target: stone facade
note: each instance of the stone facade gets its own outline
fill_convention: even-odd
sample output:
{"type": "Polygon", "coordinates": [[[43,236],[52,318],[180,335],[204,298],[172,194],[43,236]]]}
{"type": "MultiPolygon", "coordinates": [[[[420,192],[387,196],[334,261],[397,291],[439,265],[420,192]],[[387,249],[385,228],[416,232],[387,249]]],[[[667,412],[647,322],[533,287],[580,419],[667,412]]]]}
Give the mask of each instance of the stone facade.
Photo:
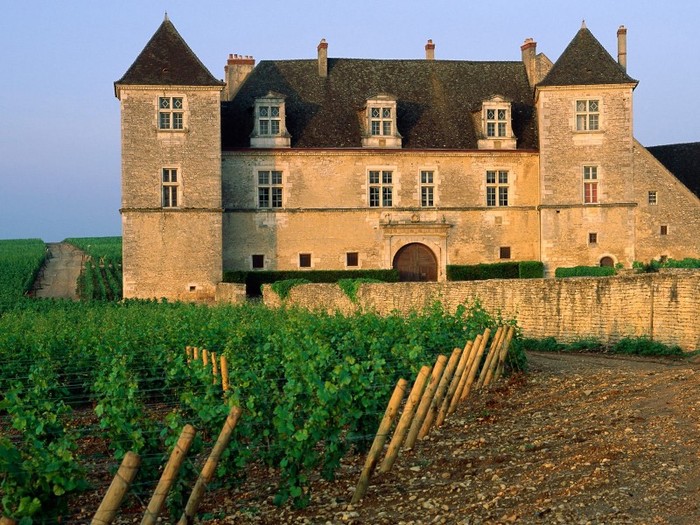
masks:
{"type": "Polygon", "coordinates": [[[697,321],[697,313],[700,309],[700,272],[681,271],[665,273],[632,275],[619,277],[472,281],[467,282],[361,284],[356,294],[357,302],[352,302],[336,284],[307,284],[293,287],[287,299],[281,300],[268,284],[264,286],[264,303],[275,308],[283,304],[330,312],[374,311],[382,316],[395,311],[402,313],[421,310],[439,301],[451,312],[460,304],[469,304],[478,299],[483,307],[494,315],[499,313],[506,318],[516,318],[524,337],[536,338],[553,337],[562,342],[571,342],[581,338],[595,337],[605,344],[613,343],[626,336],[637,337],[645,336],[668,345],[677,345],[687,351],[700,350],[700,325],[697,321]]]}
{"type": "MultiPolygon", "coordinates": [[[[365,60],[328,58],[328,42],[319,43],[317,60],[264,61],[256,65],[252,56],[230,55],[225,67],[226,83],[214,79],[167,19],[114,89],[121,103],[124,297],[162,297],[187,300],[213,300],[224,270],[280,270],[399,269],[404,279],[446,280],[446,266],[517,260],[542,260],[548,276],[559,266],[614,264],[630,267],[636,259],[697,257],[700,252],[700,199],[634,139],[632,129],[635,80],[627,75],[623,58],[614,61],[585,27],[580,30],[556,63],[536,51],[536,43],[529,38],[522,47],[522,62],[472,62],[428,60],[365,60]],[[177,125],[161,122],[162,104],[178,100],[177,125]],[[176,191],[167,178],[177,175],[176,191]]],[[[618,54],[627,57],[623,30],[618,54]]]]}

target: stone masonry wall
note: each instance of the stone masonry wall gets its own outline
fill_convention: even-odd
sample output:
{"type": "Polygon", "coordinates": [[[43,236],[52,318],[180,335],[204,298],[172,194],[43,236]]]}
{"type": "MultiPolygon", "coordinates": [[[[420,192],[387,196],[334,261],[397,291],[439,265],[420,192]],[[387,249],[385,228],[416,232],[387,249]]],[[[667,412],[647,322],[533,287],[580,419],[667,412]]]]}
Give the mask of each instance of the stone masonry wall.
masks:
{"type": "MultiPolygon", "coordinates": [[[[584,278],[474,281],[468,282],[367,284],[360,286],[355,304],[335,284],[308,284],[293,288],[284,304],[347,313],[360,309],[386,314],[394,310],[405,312],[421,309],[439,300],[450,310],[476,299],[491,313],[501,312],[504,317],[516,317],[525,337],[539,338],[552,337],[563,343],[586,337],[596,338],[605,343],[613,343],[626,336],[646,336],[668,345],[678,345],[686,351],[700,349],[700,325],[696,316],[700,308],[700,272],[677,272],[673,273],[644,274],[603,278],[584,278]]],[[[263,290],[264,303],[275,308],[281,304],[280,298],[266,285],[263,290]]]]}

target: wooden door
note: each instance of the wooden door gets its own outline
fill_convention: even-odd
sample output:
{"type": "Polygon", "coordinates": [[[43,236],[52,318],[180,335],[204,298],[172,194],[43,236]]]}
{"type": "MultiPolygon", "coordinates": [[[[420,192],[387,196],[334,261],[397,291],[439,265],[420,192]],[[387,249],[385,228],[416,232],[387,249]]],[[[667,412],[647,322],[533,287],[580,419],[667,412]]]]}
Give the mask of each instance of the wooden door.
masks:
{"type": "Polygon", "coordinates": [[[393,268],[399,271],[400,281],[437,281],[437,261],[433,253],[427,246],[417,243],[412,243],[401,248],[397,253],[394,259],[393,268]]]}

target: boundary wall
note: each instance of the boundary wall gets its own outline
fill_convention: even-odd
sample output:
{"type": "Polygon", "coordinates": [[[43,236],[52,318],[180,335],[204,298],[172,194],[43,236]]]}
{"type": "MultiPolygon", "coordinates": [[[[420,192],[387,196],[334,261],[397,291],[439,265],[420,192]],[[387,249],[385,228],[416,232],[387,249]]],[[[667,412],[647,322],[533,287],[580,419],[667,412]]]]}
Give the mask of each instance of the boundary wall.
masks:
{"type": "Polygon", "coordinates": [[[355,303],[335,284],[307,284],[294,287],[286,299],[282,301],[268,284],[263,287],[263,300],[270,308],[285,305],[332,312],[374,311],[382,316],[396,310],[403,313],[423,309],[438,300],[451,312],[459,305],[478,299],[485,309],[494,315],[499,312],[506,318],[516,317],[524,337],[533,338],[553,337],[562,342],[591,337],[608,344],[627,336],[645,336],[668,345],[677,345],[687,351],[700,349],[700,271],[675,270],[651,274],[638,274],[599,278],[591,277],[556,279],[498,280],[431,283],[388,283],[359,285],[355,303]]]}

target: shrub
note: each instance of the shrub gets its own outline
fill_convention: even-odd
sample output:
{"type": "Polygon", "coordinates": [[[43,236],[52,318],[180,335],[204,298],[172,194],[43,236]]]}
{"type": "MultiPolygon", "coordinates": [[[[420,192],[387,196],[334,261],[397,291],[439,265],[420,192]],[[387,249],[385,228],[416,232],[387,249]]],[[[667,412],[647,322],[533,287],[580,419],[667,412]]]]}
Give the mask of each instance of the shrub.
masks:
{"type": "Polygon", "coordinates": [[[338,285],[348,298],[354,303],[357,301],[357,290],[361,284],[370,283],[379,283],[383,282],[376,279],[366,278],[359,278],[355,279],[342,279],[338,280],[338,285]]]}
{"type": "Polygon", "coordinates": [[[304,284],[308,284],[312,282],[306,279],[296,278],[298,279],[289,279],[275,282],[271,284],[271,289],[283,300],[287,298],[292,288],[299,285],[304,284]]]}
{"type": "Polygon", "coordinates": [[[651,340],[647,337],[640,337],[634,338],[630,337],[626,337],[617,342],[612,348],[612,352],[618,354],[638,355],[647,356],[675,356],[684,355],[683,350],[677,346],[668,346],[656,341],[651,340]]]}
{"type": "Polygon", "coordinates": [[[517,262],[507,262],[503,263],[468,265],[447,265],[447,279],[450,281],[464,281],[494,279],[511,279],[518,278],[519,274],[519,267],[517,262]]]}
{"type": "Polygon", "coordinates": [[[548,337],[543,339],[525,338],[515,342],[525,351],[554,352],[558,352],[564,350],[564,345],[557,342],[555,338],[551,337],[548,337]]]}
{"type": "Polygon", "coordinates": [[[544,264],[539,261],[521,261],[518,266],[519,272],[519,278],[523,279],[534,278],[544,278],[544,264]]]}
{"type": "Polygon", "coordinates": [[[587,266],[578,266],[574,267],[560,267],[555,270],[555,277],[559,278],[574,277],[585,277],[583,276],[597,277],[610,276],[615,275],[616,271],[613,267],[587,266]]]}

